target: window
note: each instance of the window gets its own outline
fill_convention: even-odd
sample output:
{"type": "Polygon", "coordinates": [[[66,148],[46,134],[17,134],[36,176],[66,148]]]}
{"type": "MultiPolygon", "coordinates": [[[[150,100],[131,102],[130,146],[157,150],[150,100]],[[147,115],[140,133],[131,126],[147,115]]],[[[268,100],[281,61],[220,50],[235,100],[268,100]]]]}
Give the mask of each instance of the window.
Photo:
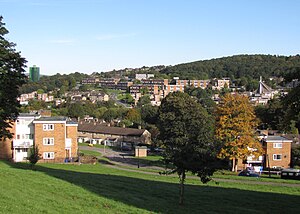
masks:
{"type": "Polygon", "coordinates": [[[17,135],[17,139],[20,139],[20,135],[18,133],[17,135]]]}
{"type": "Polygon", "coordinates": [[[282,155],[280,154],[273,154],[273,160],[281,160],[282,159],[282,155]]]}
{"type": "Polygon", "coordinates": [[[43,154],[43,158],[46,159],[54,159],[54,152],[44,152],[43,154]]]}
{"type": "Polygon", "coordinates": [[[273,148],[282,148],[282,143],[273,143],[273,148]]]}
{"type": "Polygon", "coordinates": [[[43,130],[45,131],[49,131],[54,130],[54,124],[43,124],[43,130]]]}
{"type": "Polygon", "coordinates": [[[54,138],[43,138],[43,145],[54,145],[54,138]]]}

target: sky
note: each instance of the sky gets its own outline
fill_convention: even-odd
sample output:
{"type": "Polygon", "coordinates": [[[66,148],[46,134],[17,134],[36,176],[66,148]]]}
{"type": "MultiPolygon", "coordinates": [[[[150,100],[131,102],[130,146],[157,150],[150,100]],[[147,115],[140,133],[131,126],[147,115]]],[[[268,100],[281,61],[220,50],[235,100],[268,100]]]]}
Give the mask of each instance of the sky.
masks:
{"type": "Polygon", "coordinates": [[[27,68],[34,65],[39,66],[41,74],[48,75],[53,75],[57,73],[65,74],[77,72],[90,74],[94,72],[103,72],[117,69],[159,65],[171,65],[240,54],[253,54],[294,55],[299,54],[300,44],[300,0],[295,0],[0,0],[0,13],[9,32],[6,38],[17,44],[16,48],[27,61],[27,68]]]}

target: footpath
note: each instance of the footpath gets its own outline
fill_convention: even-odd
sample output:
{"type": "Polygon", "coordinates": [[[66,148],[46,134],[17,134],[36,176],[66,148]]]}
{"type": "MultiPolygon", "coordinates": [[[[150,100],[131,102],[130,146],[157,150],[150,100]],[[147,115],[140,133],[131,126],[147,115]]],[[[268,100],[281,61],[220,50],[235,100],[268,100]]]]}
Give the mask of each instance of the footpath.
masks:
{"type": "MultiPolygon", "coordinates": [[[[107,167],[114,168],[120,170],[145,174],[177,177],[176,174],[167,175],[163,175],[158,172],[139,170],[141,169],[150,170],[155,170],[163,172],[165,168],[143,164],[139,164],[137,160],[133,159],[129,152],[125,152],[115,151],[109,148],[104,149],[100,148],[84,146],[79,146],[79,149],[84,150],[96,151],[102,154],[102,156],[106,158],[110,161],[104,163],[107,167]],[[140,169],[133,169],[138,167],[138,163],[140,168],[140,169]]],[[[300,184],[299,184],[272,182],[259,181],[258,178],[253,178],[253,180],[227,179],[219,178],[214,178],[211,180],[217,182],[238,183],[258,185],[277,186],[296,187],[300,187],[300,184]]],[[[199,179],[199,177],[195,176],[187,176],[187,178],[199,179]]]]}

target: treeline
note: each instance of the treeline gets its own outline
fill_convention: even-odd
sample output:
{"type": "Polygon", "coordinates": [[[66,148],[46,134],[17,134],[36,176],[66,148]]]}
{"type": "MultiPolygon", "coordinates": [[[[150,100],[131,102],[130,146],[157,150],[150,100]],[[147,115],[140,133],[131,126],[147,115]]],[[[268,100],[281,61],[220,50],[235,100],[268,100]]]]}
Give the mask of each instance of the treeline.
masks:
{"type": "Polygon", "coordinates": [[[202,79],[217,78],[228,77],[234,80],[243,78],[252,79],[256,79],[258,80],[261,75],[265,79],[266,79],[272,76],[281,76],[296,67],[300,67],[300,55],[290,56],[262,55],[237,55],[233,56],[214,59],[198,61],[194,62],[181,64],[167,67],[159,72],[166,75],[173,77],[177,76],[183,79],[202,79]]]}
{"type": "Polygon", "coordinates": [[[37,82],[32,82],[29,80],[20,88],[20,92],[21,94],[26,93],[30,93],[39,89],[41,89],[45,92],[52,91],[58,88],[62,90],[62,91],[66,91],[70,90],[76,86],[76,82],[81,82],[82,79],[89,77],[89,75],[88,74],[84,74],[77,72],[69,74],[64,74],[62,75],[58,73],[52,76],[41,76],[40,80],[37,82]]]}

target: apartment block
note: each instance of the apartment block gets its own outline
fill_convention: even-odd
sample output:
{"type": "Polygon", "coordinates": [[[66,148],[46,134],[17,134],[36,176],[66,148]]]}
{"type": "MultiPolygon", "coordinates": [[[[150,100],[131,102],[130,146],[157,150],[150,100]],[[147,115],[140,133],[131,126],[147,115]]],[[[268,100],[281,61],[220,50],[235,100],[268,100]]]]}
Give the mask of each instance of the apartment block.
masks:
{"type": "Polygon", "coordinates": [[[77,157],[77,152],[78,148],[77,143],[77,128],[78,124],[71,121],[64,117],[43,117],[39,114],[20,114],[10,130],[14,134],[12,139],[4,139],[0,141],[0,159],[4,159],[11,160],[15,162],[19,162],[26,161],[29,153],[29,149],[36,145],[38,146],[42,160],[51,162],[61,162],[77,157]]]}
{"type": "Polygon", "coordinates": [[[288,168],[290,167],[291,159],[291,148],[292,140],[289,140],[281,136],[269,136],[264,139],[263,140],[263,147],[265,151],[265,155],[266,159],[265,163],[265,167],[269,168],[288,168]]]}
{"type": "Polygon", "coordinates": [[[208,86],[210,82],[210,80],[184,80],[176,79],[176,85],[183,85],[185,87],[190,87],[199,88],[206,89],[208,86]]]}
{"type": "Polygon", "coordinates": [[[70,121],[65,117],[42,117],[33,121],[35,134],[34,139],[34,143],[38,146],[41,156],[42,160],[49,162],[62,162],[66,160],[70,160],[73,158],[77,157],[78,148],[77,143],[77,128],[78,124],[74,122],[70,121]]]}

